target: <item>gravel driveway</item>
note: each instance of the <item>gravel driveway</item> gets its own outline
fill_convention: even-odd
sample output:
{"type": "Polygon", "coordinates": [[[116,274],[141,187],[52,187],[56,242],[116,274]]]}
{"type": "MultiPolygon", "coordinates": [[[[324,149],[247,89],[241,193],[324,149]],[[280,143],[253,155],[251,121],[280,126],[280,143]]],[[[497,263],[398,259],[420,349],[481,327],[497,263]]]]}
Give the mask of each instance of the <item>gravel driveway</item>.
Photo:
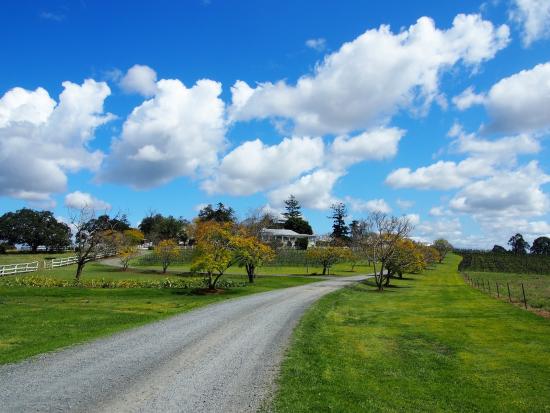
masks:
{"type": "Polygon", "coordinates": [[[264,400],[271,394],[279,365],[292,330],[308,306],[323,295],[363,278],[358,276],[337,279],[247,296],[212,305],[85,344],[30,359],[20,363],[0,366],[0,412],[57,411],[156,412],[239,412],[256,411],[264,400]]]}

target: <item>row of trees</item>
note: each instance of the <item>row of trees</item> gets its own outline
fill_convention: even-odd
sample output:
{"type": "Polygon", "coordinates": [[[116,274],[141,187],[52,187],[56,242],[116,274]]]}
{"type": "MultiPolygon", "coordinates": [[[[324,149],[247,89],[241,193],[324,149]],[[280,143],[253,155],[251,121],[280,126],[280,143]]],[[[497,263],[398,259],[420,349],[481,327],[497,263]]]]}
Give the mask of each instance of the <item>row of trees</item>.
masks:
{"type": "Polygon", "coordinates": [[[511,250],[507,250],[503,247],[499,245],[495,245],[492,250],[494,253],[507,253],[509,252],[518,255],[525,255],[529,253],[533,254],[533,255],[550,256],[550,237],[542,236],[535,239],[531,245],[525,240],[522,234],[517,233],[508,240],[508,244],[511,250]]]}

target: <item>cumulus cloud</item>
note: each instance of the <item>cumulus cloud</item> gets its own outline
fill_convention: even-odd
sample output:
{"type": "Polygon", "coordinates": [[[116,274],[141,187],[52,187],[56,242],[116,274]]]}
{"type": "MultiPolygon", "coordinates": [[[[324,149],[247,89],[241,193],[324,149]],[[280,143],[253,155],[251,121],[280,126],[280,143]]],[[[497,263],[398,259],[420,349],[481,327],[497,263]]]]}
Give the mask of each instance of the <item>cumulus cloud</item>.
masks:
{"type": "Polygon", "coordinates": [[[421,189],[439,189],[446,190],[461,187],[467,183],[471,178],[488,175],[492,172],[492,168],[482,159],[469,158],[460,162],[446,161],[439,161],[426,167],[421,167],[413,171],[409,168],[400,168],[390,173],[386,179],[386,183],[395,188],[404,188],[411,187],[421,189]]]}
{"type": "Polygon", "coordinates": [[[270,146],[266,145],[259,139],[245,142],[226,155],[212,178],[203,183],[203,188],[210,193],[228,193],[234,195],[247,195],[272,188],[277,185],[285,184],[303,174],[321,165],[324,159],[324,144],[320,138],[298,137],[284,138],[280,144],[270,146]]]}
{"type": "Polygon", "coordinates": [[[449,204],[454,211],[471,213],[475,216],[490,214],[492,218],[496,214],[501,216],[514,217],[540,216],[548,212],[549,202],[548,195],[542,191],[541,185],[550,182],[550,176],[545,174],[539,167],[537,161],[531,161],[527,166],[510,171],[502,171],[486,179],[477,181],[468,185],[456,194],[449,204]]]}
{"type": "Polygon", "coordinates": [[[310,48],[320,52],[325,50],[326,48],[326,39],[322,38],[314,38],[306,40],[305,45],[310,48]]]}
{"type": "Polygon", "coordinates": [[[151,68],[149,66],[136,64],[130,68],[120,81],[120,87],[127,93],[137,93],[147,97],[153,96],[157,90],[157,73],[151,68]]]}
{"type": "Polygon", "coordinates": [[[105,113],[103,107],[104,101],[110,94],[110,90],[106,83],[87,79],[80,85],[70,82],[63,82],[64,89],[60,95],[58,103],[50,97],[47,91],[41,88],[31,91],[20,88],[10,89],[0,100],[0,195],[32,201],[47,201],[51,194],[65,191],[67,180],[67,173],[87,169],[93,171],[98,169],[104,156],[102,152],[89,150],[87,144],[93,139],[96,128],[115,118],[112,114],[105,113]]]}
{"type": "Polygon", "coordinates": [[[513,6],[510,10],[509,15],[511,20],[519,24],[522,28],[522,41],[525,47],[529,46],[536,40],[550,37],[550,3],[546,0],[512,0],[513,6]]]}
{"type": "Polygon", "coordinates": [[[483,94],[479,94],[475,93],[474,87],[469,87],[459,95],[453,97],[452,101],[455,106],[460,110],[465,110],[475,105],[479,105],[485,103],[485,97],[483,94]]]}
{"type": "Polygon", "coordinates": [[[111,206],[110,204],[94,197],[91,194],[79,191],[75,191],[66,195],[64,202],[66,207],[75,209],[90,208],[96,210],[110,210],[111,206]]]}
{"type": "Polygon", "coordinates": [[[387,213],[391,212],[391,209],[387,202],[383,199],[379,199],[365,200],[357,199],[350,197],[346,197],[345,202],[349,205],[351,210],[357,212],[378,212],[387,213]]]}
{"type": "Polygon", "coordinates": [[[524,70],[501,80],[490,89],[485,104],[492,121],[486,130],[511,133],[550,130],[550,86],[550,61],[536,66],[529,70],[524,70]]]}
{"type": "Polygon", "coordinates": [[[442,72],[460,62],[474,67],[486,60],[493,58],[496,53],[507,45],[509,40],[509,30],[507,26],[494,27],[492,23],[484,20],[478,15],[460,15],[455,17],[452,28],[445,30],[437,29],[431,18],[423,17],[406,30],[394,34],[386,24],[377,29],[369,30],[354,40],[343,45],[338,51],[327,56],[316,68],[314,74],[302,76],[294,86],[283,81],[262,83],[253,88],[243,81],[236,82],[232,88],[233,99],[230,114],[233,121],[259,118],[281,118],[293,120],[296,134],[319,135],[328,133],[343,134],[356,130],[368,128],[385,120],[398,109],[416,104],[427,108],[431,102],[439,97],[439,79],[442,72]]]}
{"type": "Polygon", "coordinates": [[[379,160],[391,158],[397,154],[399,140],[404,136],[405,131],[398,128],[378,128],[352,137],[344,136],[339,136],[335,138],[330,147],[330,161],[336,168],[344,168],[356,163],[368,160],[379,160]]]}
{"type": "Polygon", "coordinates": [[[516,165],[518,155],[537,154],[541,149],[539,142],[531,136],[525,134],[492,140],[479,138],[474,134],[466,134],[459,125],[454,125],[449,135],[457,137],[450,145],[458,152],[469,155],[466,159],[459,162],[449,161],[439,161],[431,165],[412,170],[408,168],[400,168],[390,173],[386,179],[386,183],[393,187],[398,188],[437,189],[446,190],[460,188],[477,178],[487,177],[495,173],[501,167],[508,167],[516,165]]]}
{"type": "Polygon", "coordinates": [[[337,200],[332,194],[332,190],[334,186],[343,173],[327,169],[319,169],[311,173],[303,176],[292,183],[273,190],[267,194],[271,204],[277,207],[281,206],[284,200],[293,194],[298,199],[304,207],[318,209],[326,209],[337,200]]]}
{"type": "Polygon", "coordinates": [[[179,80],[163,80],[157,82],[155,96],[135,108],[123,124],[121,136],[113,141],[105,170],[99,176],[99,180],[124,183],[136,188],[147,188],[164,184],[175,178],[183,176],[192,177],[202,171],[216,166],[219,154],[225,147],[225,137],[224,104],[220,97],[222,84],[206,79],[200,80],[189,89],[179,80]]]}

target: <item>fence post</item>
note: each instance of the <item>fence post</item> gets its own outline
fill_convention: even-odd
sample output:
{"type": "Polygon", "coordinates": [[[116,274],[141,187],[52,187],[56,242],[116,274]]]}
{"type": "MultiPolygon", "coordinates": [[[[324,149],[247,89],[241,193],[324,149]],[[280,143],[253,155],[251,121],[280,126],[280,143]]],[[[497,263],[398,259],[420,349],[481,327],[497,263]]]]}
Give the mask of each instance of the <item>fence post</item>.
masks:
{"type": "Polygon", "coordinates": [[[524,305],[527,310],[527,303],[525,294],[524,287],[523,283],[521,283],[523,296],[524,301],[524,305]]]}
{"type": "Polygon", "coordinates": [[[499,291],[498,281],[497,283],[496,281],[496,286],[497,298],[500,298],[499,291]]]}
{"type": "Polygon", "coordinates": [[[506,284],[507,284],[508,295],[509,297],[509,302],[512,302],[511,297],[510,289],[508,281],[506,284]]]}
{"type": "Polygon", "coordinates": [[[488,281],[488,289],[490,296],[491,294],[491,292],[490,281],[488,281]]]}

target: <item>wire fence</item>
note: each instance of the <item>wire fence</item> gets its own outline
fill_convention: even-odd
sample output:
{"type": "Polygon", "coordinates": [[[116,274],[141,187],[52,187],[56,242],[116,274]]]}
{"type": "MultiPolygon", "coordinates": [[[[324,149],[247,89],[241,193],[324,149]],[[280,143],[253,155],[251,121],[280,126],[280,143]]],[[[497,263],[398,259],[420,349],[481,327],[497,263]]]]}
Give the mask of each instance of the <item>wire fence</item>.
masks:
{"type": "Polygon", "coordinates": [[[517,282],[515,283],[499,281],[493,281],[482,278],[472,277],[469,274],[465,273],[463,275],[466,282],[471,286],[489,295],[499,299],[507,300],[511,303],[518,303],[523,305],[527,310],[528,304],[526,289],[523,282],[517,282]]]}

